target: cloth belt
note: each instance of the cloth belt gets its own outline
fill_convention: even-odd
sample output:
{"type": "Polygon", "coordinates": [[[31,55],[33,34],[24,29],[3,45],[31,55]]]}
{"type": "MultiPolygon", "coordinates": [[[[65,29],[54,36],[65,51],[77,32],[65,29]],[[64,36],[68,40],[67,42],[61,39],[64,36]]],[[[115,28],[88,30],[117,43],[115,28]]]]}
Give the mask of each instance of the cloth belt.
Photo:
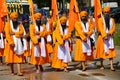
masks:
{"type": "Polygon", "coordinates": [[[76,36],[77,39],[82,39],[78,36],[76,36]]]}
{"type": "Polygon", "coordinates": [[[99,36],[102,34],[99,32],[98,35],[99,36]]]}

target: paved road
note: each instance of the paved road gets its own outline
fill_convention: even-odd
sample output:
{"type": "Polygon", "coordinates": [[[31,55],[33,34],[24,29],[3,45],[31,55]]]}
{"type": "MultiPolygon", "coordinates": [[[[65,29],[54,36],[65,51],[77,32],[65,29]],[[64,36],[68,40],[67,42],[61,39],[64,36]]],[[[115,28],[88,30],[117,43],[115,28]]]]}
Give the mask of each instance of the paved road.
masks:
{"type": "MultiPolygon", "coordinates": [[[[65,72],[61,72],[63,71],[57,72],[53,70],[55,69],[52,69],[49,65],[49,64],[44,65],[44,69],[45,71],[39,74],[36,74],[35,71],[35,67],[32,65],[26,64],[22,64],[22,71],[24,74],[24,76],[20,76],[14,75],[16,76],[10,76],[10,71],[9,66],[5,65],[5,64],[1,66],[0,67],[0,80],[120,80],[120,63],[119,65],[120,59],[120,47],[116,47],[117,52],[117,56],[114,60],[114,65],[116,69],[116,71],[115,72],[111,71],[110,72],[109,65],[110,67],[109,62],[108,60],[104,60],[105,70],[99,70],[99,63],[97,59],[93,61],[89,62],[88,62],[87,66],[88,70],[86,71],[81,71],[79,68],[79,62],[73,62],[69,64],[68,69],[71,71],[67,73],[65,72]]],[[[16,69],[15,71],[17,71],[16,69]]],[[[15,66],[16,68],[16,65],[15,66]]]]}

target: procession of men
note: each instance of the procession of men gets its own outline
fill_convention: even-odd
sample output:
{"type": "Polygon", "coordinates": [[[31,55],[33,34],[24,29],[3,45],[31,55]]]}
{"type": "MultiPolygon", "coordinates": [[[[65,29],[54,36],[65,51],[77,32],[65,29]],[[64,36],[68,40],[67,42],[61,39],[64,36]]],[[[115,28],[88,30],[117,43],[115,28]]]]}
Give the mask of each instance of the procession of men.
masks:
{"type": "MultiPolygon", "coordinates": [[[[14,69],[17,68],[17,75],[20,76],[24,76],[24,74],[21,70],[21,64],[23,64],[34,65],[37,74],[38,74],[45,71],[44,67],[42,66],[45,64],[49,64],[51,68],[58,72],[62,70],[64,72],[69,72],[69,63],[73,62],[72,60],[79,62],[81,66],[78,68],[82,71],[84,71],[88,70],[86,66],[87,62],[88,62],[95,59],[99,59],[100,61],[100,70],[104,70],[105,68],[103,61],[105,59],[109,59],[110,67],[110,71],[116,71],[116,70],[113,65],[113,60],[116,56],[116,52],[114,44],[113,36],[115,32],[116,28],[114,19],[110,16],[111,9],[109,6],[105,6],[97,15],[97,17],[90,14],[85,10],[81,11],[79,11],[74,6],[73,14],[70,10],[68,14],[66,11],[62,11],[61,14],[55,12],[55,8],[57,8],[54,4],[50,11],[50,17],[46,17],[46,13],[42,12],[33,12],[31,8],[30,15],[30,17],[27,13],[23,14],[20,21],[18,19],[20,18],[18,13],[16,12],[11,12],[8,16],[7,14],[5,18],[7,19],[3,25],[1,25],[5,27],[1,29],[0,36],[0,66],[4,66],[3,62],[4,63],[8,65],[10,69],[10,75],[12,76],[16,75],[14,69]],[[71,13],[72,15],[76,14],[78,18],[71,17],[71,13]],[[18,65],[16,66],[18,67],[14,67],[14,64],[18,65]],[[75,39],[72,37],[75,36],[75,39]],[[94,38],[97,36],[97,39],[94,38]],[[75,34],[72,33],[74,32],[75,34]]],[[[76,0],[71,0],[71,3],[75,6],[76,2],[73,2],[76,0]]]]}

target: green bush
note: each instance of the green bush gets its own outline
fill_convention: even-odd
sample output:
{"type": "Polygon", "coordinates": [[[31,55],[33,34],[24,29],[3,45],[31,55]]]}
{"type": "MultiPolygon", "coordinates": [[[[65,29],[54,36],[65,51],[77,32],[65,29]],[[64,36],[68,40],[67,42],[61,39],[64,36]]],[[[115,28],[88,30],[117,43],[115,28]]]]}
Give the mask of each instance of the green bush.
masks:
{"type": "Polygon", "coordinates": [[[116,26],[116,31],[114,35],[114,41],[116,46],[120,46],[120,24],[117,23],[116,26]]]}

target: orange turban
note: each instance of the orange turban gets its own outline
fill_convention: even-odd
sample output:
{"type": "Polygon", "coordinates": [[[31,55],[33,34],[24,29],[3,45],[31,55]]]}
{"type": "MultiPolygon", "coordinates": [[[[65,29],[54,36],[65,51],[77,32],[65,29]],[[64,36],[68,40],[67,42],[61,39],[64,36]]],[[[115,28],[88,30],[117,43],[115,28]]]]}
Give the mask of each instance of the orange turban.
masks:
{"type": "Polygon", "coordinates": [[[89,14],[85,11],[81,11],[80,13],[80,17],[87,16],[89,14]]]}
{"type": "Polygon", "coordinates": [[[13,19],[17,19],[18,17],[18,13],[17,12],[13,12],[10,14],[10,18],[13,19]]]}
{"type": "Polygon", "coordinates": [[[41,18],[42,14],[41,16],[41,13],[35,13],[34,16],[35,21],[37,18],[41,18]]]}
{"type": "Polygon", "coordinates": [[[111,10],[109,6],[105,6],[103,10],[103,12],[108,12],[109,14],[111,10]]]}
{"type": "Polygon", "coordinates": [[[63,23],[67,21],[67,18],[64,16],[63,15],[60,19],[60,23],[63,23]]]}

